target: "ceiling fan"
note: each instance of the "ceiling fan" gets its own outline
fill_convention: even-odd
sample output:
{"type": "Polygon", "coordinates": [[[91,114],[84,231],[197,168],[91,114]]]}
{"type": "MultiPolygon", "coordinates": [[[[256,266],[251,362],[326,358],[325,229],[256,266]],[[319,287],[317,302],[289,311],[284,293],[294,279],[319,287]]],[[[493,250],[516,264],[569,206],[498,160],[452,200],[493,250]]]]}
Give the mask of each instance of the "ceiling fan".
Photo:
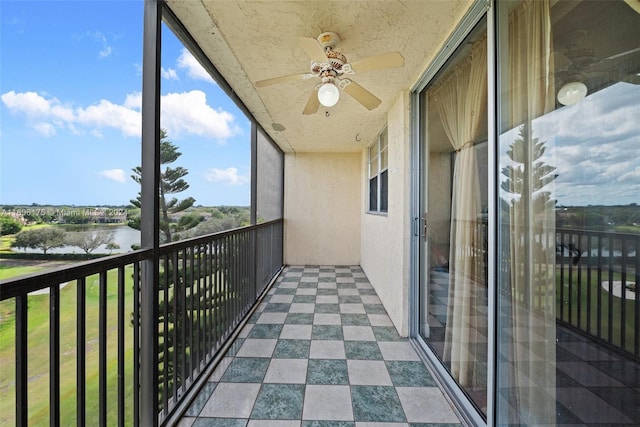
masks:
{"type": "Polygon", "coordinates": [[[399,52],[392,52],[365,58],[349,63],[345,55],[333,49],[341,40],[338,34],[331,32],[324,32],[316,38],[299,37],[299,44],[311,58],[310,72],[284,76],[258,81],[254,84],[258,88],[290,81],[320,78],[320,82],[313,90],[302,113],[306,115],[315,113],[321,104],[326,107],[331,107],[339,101],[340,91],[344,91],[369,110],[375,109],[382,101],[376,96],[346,76],[351,76],[358,72],[380,69],[400,67],[404,66],[404,59],[399,52]]]}
{"type": "Polygon", "coordinates": [[[562,85],[557,95],[558,101],[564,105],[571,105],[578,102],[587,95],[587,85],[592,90],[598,90],[613,83],[622,81],[634,84],[640,84],[640,75],[638,66],[640,57],[640,47],[634,48],[602,58],[597,57],[593,48],[583,46],[583,41],[588,33],[584,30],[578,30],[573,33],[564,54],[556,54],[555,62],[557,79],[562,85]]]}

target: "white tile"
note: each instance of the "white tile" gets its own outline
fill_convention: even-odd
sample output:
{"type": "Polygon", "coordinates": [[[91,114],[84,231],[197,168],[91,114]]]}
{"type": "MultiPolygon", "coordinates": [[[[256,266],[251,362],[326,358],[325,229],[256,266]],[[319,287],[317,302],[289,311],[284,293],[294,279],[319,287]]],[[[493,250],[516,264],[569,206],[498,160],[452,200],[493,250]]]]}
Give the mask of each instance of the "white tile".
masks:
{"type": "Polygon", "coordinates": [[[374,295],[361,295],[361,299],[364,304],[381,304],[381,301],[378,296],[374,295]]]}
{"type": "Polygon", "coordinates": [[[359,314],[366,314],[364,307],[364,305],[360,303],[344,303],[340,304],[340,313],[359,314]]]}
{"type": "Polygon", "coordinates": [[[318,282],[318,277],[316,276],[308,276],[306,277],[301,277],[300,282],[311,283],[318,282]]]}
{"type": "Polygon", "coordinates": [[[349,421],[353,421],[353,411],[351,401],[350,387],[346,385],[306,385],[302,420],[322,420],[349,421]]]}
{"type": "Polygon", "coordinates": [[[234,383],[219,383],[211,396],[203,408],[199,416],[203,417],[249,418],[252,409],[259,391],[261,384],[234,383]]]}
{"type": "Polygon", "coordinates": [[[317,293],[317,289],[315,288],[300,288],[296,290],[296,295],[316,295],[317,293]]]}
{"type": "Polygon", "coordinates": [[[217,382],[221,379],[224,373],[233,360],[233,357],[223,357],[210,376],[208,381],[217,382]]]}
{"type": "Polygon", "coordinates": [[[317,296],[316,297],[316,303],[321,304],[338,304],[338,296],[336,295],[319,295],[317,296]]]}
{"type": "Polygon", "coordinates": [[[243,328],[238,335],[238,338],[246,338],[249,334],[254,325],[255,324],[246,324],[243,328]]]}
{"type": "Polygon", "coordinates": [[[265,312],[261,314],[256,323],[259,324],[284,324],[286,319],[287,313],[271,312],[265,312]]]}
{"type": "Polygon", "coordinates": [[[356,360],[348,360],[347,363],[349,378],[349,383],[352,385],[392,385],[392,382],[386,367],[384,361],[356,360]]]}
{"type": "Polygon", "coordinates": [[[241,347],[235,356],[242,357],[270,357],[273,353],[275,346],[277,342],[277,339],[246,339],[241,347]]]}
{"type": "Polygon", "coordinates": [[[319,282],[318,285],[318,289],[337,289],[337,284],[332,282],[319,282]]]}
{"type": "Polygon", "coordinates": [[[195,422],[196,418],[190,417],[182,417],[176,427],[190,427],[195,422]]]}
{"type": "Polygon", "coordinates": [[[419,361],[420,359],[415,350],[408,341],[388,342],[380,342],[379,340],[378,345],[383,356],[384,360],[409,361],[419,361]]]}
{"type": "Polygon", "coordinates": [[[356,285],[357,288],[360,289],[373,289],[372,285],[370,283],[364,282],[357,282],[356,285]]]}
{"type": "Polygon", "coordinates": [[[341,317],[339,313],[315,313],[313,323],[315,325],[341,325],[342,323],[341,317]]]}
{"type": "Polygon", "coordinates": [[[343,336],[345,341],[376,341],[372,328],[369,326],[352,326],[348,325],[343,327],[343,336]]]}
{"type": "Polygon", "coordinates": [[[373,326],[393,326],[393,324],[390,318],[387,314],[368,314],[369,321],[372,327],[373,326]]]}
{"type": "Polygon", "coordinates": [[[312,325],[285,324],[280,334],[279,339],[304,339],[308,340],[311,339],[312,329],[312,325]]]}
{"type": "Polygon", "coordinates": [[[306,380],[308,359],[272,359],[270,363],[263,382],[268,383],[304,384],[306,380]]]}
{"type": "Polygon", "coordinates": [[[277,294],[279,295],[272,295],[269,301],[271,303],[290,303],[293,301],[294,295],[289,295],[277,294]]]}
{"type": "Polygon", "coordinates": [[[405,413],[408,422],[433,423],[459,423],[460,421],[455,414],[449,403],[444,397],[441,391],[436,387],[397,387],[396,389],[405,413]]]}
{"type": "Polygon", "coordinates": [[[343,341],[321,340],[312,340],[310,346],[309,358],[316,359],[346,359],[346,356],[343,341]]]}
{"type": "Polygon", "coordinates": [[[315,309],[315,304],[313,303],[292,303],[290,306],[289,313],[314,313],[315,309]]]}
{"type": "Polygon", "coordinates": [[[397,423],[375,422],[356,422],[354,427],[409,427],[409,423],[397,423]]]}

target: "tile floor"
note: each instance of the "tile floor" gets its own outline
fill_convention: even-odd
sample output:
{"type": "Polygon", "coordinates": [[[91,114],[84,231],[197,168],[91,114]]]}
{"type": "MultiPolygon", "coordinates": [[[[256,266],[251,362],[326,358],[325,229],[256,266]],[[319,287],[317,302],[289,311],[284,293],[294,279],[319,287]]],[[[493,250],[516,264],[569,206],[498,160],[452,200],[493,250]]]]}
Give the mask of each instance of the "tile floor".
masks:
{"type": "Polygon", "coordinates": [[[327,267],[307,266],[303,267],[288,267],[278,279],[180,422],[179,427],[223,426],[228,427],[430,427],[461,426],[460,422],[408,340],[398,335],[377,295],[359,266],[335,266],[327,267]]]}

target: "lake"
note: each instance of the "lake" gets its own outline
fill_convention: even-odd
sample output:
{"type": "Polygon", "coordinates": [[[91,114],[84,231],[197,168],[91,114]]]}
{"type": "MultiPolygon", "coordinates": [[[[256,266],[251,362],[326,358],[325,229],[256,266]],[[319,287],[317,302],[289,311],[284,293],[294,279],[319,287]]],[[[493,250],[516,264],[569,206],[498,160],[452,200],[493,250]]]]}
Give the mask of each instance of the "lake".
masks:
{"type": "MultiPolygon", "coordinates": [[[[105,245],[102,245],[91,253],[122,253],[131,251],[131,245],[134,244],[140,245],[140,231],[125,225],[119,225],[117,226],[91,226],[88,230],[105,230],[113,232],[113,241],[120,246],[120,249],[116,249],[112,251],[106,249],[105,245]]],[[[73,246],[66,246],[48,250],[47,253],[84,253],[83,249],[73,246]]],[[[17,252],[38,253],[42,253],[42,249],[20,249],[14,248],[13,250],[17,252]]],[[[65,231],[69,233],[82,232],[80,231],[72,231],[68,228],[65,227],[65,231]]]]}

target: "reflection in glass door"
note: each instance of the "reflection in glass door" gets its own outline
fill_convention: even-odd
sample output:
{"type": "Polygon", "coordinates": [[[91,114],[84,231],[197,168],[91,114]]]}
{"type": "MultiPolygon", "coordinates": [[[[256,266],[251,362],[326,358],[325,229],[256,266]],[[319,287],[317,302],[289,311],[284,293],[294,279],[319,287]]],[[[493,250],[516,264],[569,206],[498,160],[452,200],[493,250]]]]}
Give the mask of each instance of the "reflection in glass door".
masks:
{"type": "Polygon", "coordinates": [[[425,236],[422,249],[420,299],[420,333],[454,380],[486,416],[487,386],[487,280],[486,274],[487,220],[487,55],[486,20],[482,20],[464,41],[432,82],[420,95],[422,116],[421,125],[423,161],[423,204],[425,236]]]}

